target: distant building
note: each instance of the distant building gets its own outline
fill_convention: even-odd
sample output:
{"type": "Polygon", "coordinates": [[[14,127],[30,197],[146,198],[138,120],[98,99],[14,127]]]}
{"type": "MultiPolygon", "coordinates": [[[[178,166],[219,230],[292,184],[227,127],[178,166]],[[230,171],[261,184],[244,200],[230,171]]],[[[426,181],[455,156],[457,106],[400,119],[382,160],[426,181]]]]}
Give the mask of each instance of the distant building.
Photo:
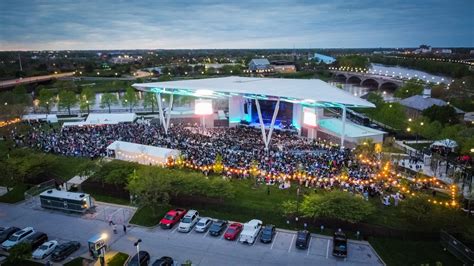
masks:
{"type": "Polygon", "coordinates": [[[428,45],[420,45],[418,49],[414,50],[413,53],[418,54],[431,53],[432,51],[432,47],[428,45]]]}
{"type": "Polygon", "coordinates": [[[434,49],[434,53],[437,54],[451,54],[452,52],[452,50],[450,49],[434,49]]]}
{"type": "Polygon", "coordinates": [[[275,61],[271,62],[271,65],[274,72],[281,73],[292,73],[296,72],[296,67],[293,62],[281,60],[282,61],[275,61]]]}
{"type": "Polygon", "coordinates": [[[113,64],[125,64],[141,60],[142,58],[142,56],[134,56],[124,55],[120,55],[111,58],[110,61],[113,64]]]}
{"type": "MultiPolygon", "coordinates": [[[[415,95],[404,99],[399,102],[405,109],[407,116],[414,119],[419,117],[424,110],[429,108],[434,105],[441,106],[445,106],[449,104],[443,100],[435,98],[431,98],[431,89],[427,86],[423,91],[423,95],[415,95]]],[[[465,112],[453,106],[457,114],[462,121],[464,117],[465,112]]]]}
{"type": "Polygon", "coordinates": [[[324,63],[327,64],[331,64],[335,62],[336,60],[335,58],[328,56],[316,53],[314,55],[314,59],[324,63]]]}
{"type": "Polygon", "coordinates": [[[261,59],[252,59],[249,64],[249,70],[252,72],[265,72],[272,71],[272,67],[268,59],[263,58],[261,59]]]}

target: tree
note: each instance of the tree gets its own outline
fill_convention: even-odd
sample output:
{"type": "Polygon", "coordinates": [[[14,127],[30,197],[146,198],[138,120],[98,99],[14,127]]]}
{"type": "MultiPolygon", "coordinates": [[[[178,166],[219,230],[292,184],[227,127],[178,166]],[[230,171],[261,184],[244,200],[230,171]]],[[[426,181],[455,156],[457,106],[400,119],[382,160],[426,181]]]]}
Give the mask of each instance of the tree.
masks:
{"type": "Polygon", "coordinates": [[[157,98],[155,93],[151,92],[145,92],[144,98],[143,101],[143,106],[146,108],[150,107],[152,108],[152,112],[153,114],[155,112],[155,108],[157,104],[157,98]]]}
{"type": "Polygon", "coordinates": [[[402,99],[410,97],[414,95],[418,95],[422,93],[423,91],[423,86],[422,84],[412,80],[408,81],[401,87],[395,91],[394,96],[402,99]]]}
{"type": "Polygon", "coordinates": [[[100,107],[103,108],[107,107],[108,108],[108,112],[111,113],[111,105],[119,104],[118,103],[118,99],[115,93],[103,93],[101,99],[100,107]]]}
{"type": "Polygon", "coordinates": [[[213,169],[214,173],[219,174],[221,174],[223,172],[224,166],[222,160],[222,156],[219,154],[217,154],[215,160],[213,167],[213,169]]]}
{"type": "Polygon", "coordinates": [[[223,199],[230,199],[234,198],[234,196],[235,192],[233,187],[228,181],[218,178],[212,178],[208,183],[209,185],[207,190],[205,194],[209,197],[218,198],[222,200],[223,199]]]}
{"type": "Polygon", "coordinates": [[[87,110],[88,114],[90,111],[90,106],[94,104],[95,102],[95,92],[90,88],[84,88],[81,92],[79,100],[80,107],[81,111],[83,111],[87,110]]]}
{"type": "Polygon", "coordinates": [[[282,203],[281,208],[283,215],[286,217],[292,216],[296,214],[297,212],[297,202],[294,200],[287,200],[282,203]]]}
{"type": "Polygon", "coordinates": [[[169,203],[170,198],[169,194],[172,188],[171,185],[171,178],[158,178],[156,171],[154,171],[150,168],[142,168],[130,175],[129,182],[127,187],[131,194],[138,196],[139,200],[139,204],[142,206],[147,206],[151,208],[153,212],[153,215],[156,215],[157,208],[161,205],[169,203]]]}
{"type": "Polygon", "coordinates": [[[55,102],[55,96],[52,90],[48,89],[44,88],[46,89],[41,89],[39,92],[38,101],[39,99],[39,105],[45,108],[48,114],[49,114],[52,106],[55,102]]]}
{"type": "Polygon", "coordinates": [[[23,261],[28,259],[31,258],[31,252],[32,252],[31,248],[31,244],[25,243],[19,243],[11,248],[9,251],[9,255],[7,259],[7,261],[13,265],[21,265],[23,261]]]}
{"type": "Polygon", "coordinates": [[[76,105],[78,101],[78,100],[75,93],[74,92],[69,90],[64,89],[60,91],[58,97],[59,98],[58,107],[62,108],[66,108],[68,110],[68,114],[71,115],[71,107],[76,105]]]}
{"type": "Polygon", "coordinates": [[[342,56],[337,58],[337,62],[339,66],[343,67],[356,68],[360,68],[364,69],[368,68],[369,64],[368,58],[364,56],[354,55],[351,55],[347,56],[342,56]]]}
{"type": "Polygon", "coordinates": [[[417,196],[410,197],[405,200],[401,202],[400,206],[402,215],[403,215],[410,221],[415,224],[419,224],[419,222],[425,222],[429,221],[434,207],[433,204],[428,201],[430,197],[422,194],[418,194],[417,196]]]}
{"type": "Polygon", "coordinates": [[[456,111],[453,107],[449,105],[441,106],[436,105],[432,105],[432,106],[426,109],[422,112],[422,115],[426,117],[432,121],[439,121],[442,125],[449,124],[454,124],[458,122],[458,117],[456,111]]]}
{"type": "Polygon", "coordinates": [[[138,101],[137,97],[136,92],[133,88],[129,87],[130,88],[127,88],[123,96],[122,101],[122,105],[127,106],[128,106],[130,112],[132,112],[132,108],[137,105],[138,101]]]}
{"type": "Polygon", "coordinates": [[[352,195],[346,192],[338,191],[331,191],[322,193],[306,195],[301,205],[301,209],[303,216],[314,219],[319,218],[326,218],[337,219],[353,223],[361,221],[365,219],[376,210],[373,205],[359,196],[352,195]]]}

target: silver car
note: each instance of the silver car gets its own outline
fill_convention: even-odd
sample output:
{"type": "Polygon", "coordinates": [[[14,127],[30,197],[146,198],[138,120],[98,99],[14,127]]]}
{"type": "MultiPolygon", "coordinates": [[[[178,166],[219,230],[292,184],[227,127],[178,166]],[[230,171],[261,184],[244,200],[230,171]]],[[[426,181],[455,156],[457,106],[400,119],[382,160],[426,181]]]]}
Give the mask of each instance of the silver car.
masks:
{"type": "Polygon", "coordinates": [[[207,217],[204,217],[200,218],[196,225],[194,229],[197,233],[198,232],[202,233],[207,231],[211,225],[213,221],[209,218],[207,217]]]}

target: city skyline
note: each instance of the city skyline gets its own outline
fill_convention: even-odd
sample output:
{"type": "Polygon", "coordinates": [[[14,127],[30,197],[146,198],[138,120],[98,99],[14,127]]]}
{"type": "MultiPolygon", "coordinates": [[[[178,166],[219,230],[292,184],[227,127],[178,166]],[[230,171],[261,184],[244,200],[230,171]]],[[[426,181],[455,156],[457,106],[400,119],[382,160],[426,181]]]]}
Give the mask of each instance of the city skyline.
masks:
{"type": "Polygon", "coordinates": [[[329,2],[319,1],[260,1],[256,3],[249,1],[241,1],[237,3],[220,3],[216,1],[141,1],[137,3],[130,3],[126,1],[102,1],[98,3],[89,3],[85,1],[64,1],[59,5],[51,1],[34,2],[28,1],[1,1],[0,6],[0,50],[89,50],[112,49],[189,49],[302,48],[355,48],[378,47],[415,47],[423,43],[438,47],[474,47],[474,20],[471,16],[474,6],[474,2],[465,0],[445,1],[424,0],[413,3],[405,0],[393,1],[389,4],[378,1],[337,1],[329,2]]]}

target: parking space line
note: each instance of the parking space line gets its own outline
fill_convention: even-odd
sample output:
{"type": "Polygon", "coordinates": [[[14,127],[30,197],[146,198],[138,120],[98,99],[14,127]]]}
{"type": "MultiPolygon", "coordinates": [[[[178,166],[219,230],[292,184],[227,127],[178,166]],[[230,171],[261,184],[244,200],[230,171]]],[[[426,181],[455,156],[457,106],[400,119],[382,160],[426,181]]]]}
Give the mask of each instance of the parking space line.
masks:
{"type": "Polygon", "coordinates": [[[223,232],[220,238],[221,239],[225,238],[224,237],[224,234],[226,233],[223,232]]]}
{"type": "Polygon", "coordinates": [[[328,258],[329,253],[329,249],[330,241],[328,238],[327,249],[326,254],[326,258],[328,258]]]}
{"type": "Polygon", "coordinates": [[[276,232],[275,236],[272,243],[271,248],[272,249],[274,244],[276,241],[277,235],[278,237],[278,232],[276,232]]]}
{"type": "Polygon", "coordinates": [[[173,234],[177,231],[178,227],[177,227],[170,233],[173,234]]]}
{"type": "Polygon", "coordinates": [[[295,238],[296,234],[294,234],[292,239],[290,243],[289,250],[288,248],[288,253],[289,253],[293,244],[293,242],[295,238]]]}
{"type": "Polygon", "coordinates": [[[203,235],[203,239],[204,238],[208,235],[209,231],[209,230],[203,235]]]}
{"type": "Polygon", "coordinates": [[[310,237],[310,239],[307,250],[307,257],[309,254],[310,250],[312,241],[312,237],[310,237]]]}

